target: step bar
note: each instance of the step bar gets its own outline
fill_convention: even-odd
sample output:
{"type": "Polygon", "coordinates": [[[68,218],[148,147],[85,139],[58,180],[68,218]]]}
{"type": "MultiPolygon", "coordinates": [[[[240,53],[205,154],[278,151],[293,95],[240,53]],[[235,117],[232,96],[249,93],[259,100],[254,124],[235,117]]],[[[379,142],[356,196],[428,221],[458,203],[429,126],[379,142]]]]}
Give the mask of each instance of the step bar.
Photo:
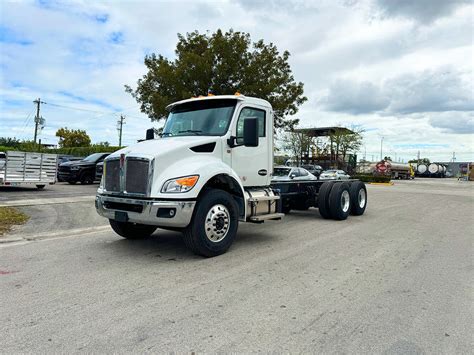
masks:
{"type": "Polygon", "coordinates": [[[249,218],[250,222],[263,222],[266,220],[278,220],[285,216],[284,215],[283,213],[275,213],[271,214],[267,214],[263,215],[252,216],[249,218]]]}

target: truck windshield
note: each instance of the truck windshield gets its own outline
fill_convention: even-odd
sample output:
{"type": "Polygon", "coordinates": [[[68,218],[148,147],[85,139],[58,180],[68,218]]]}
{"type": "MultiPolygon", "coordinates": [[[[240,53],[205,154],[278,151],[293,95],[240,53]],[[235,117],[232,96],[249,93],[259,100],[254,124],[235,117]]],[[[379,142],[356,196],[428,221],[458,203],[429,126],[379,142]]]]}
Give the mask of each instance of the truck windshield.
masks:
{"type": "Polygon", "coordinates": [[[202,100],[183,104],[173,108],[168,117],[162,133],[162,137],[177,136],[190,136],[194,135],[215,136],[222,136],[227,132],[237,100],[232,99],[217,99],[215,100],[202,100]]]}
{"type": "Polygon", "coordinates": [[[83,161],[90,162],[95,162],[101,158],[104,154],[102,153],[95,153],[93,154],[92,154],[83,159],[83,161]]]}

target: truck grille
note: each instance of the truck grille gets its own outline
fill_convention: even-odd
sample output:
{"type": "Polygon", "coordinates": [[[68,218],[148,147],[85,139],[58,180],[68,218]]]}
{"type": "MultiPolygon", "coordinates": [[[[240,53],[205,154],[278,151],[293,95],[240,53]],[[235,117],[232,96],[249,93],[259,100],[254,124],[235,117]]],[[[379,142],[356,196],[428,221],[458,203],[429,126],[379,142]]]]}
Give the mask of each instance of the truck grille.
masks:
{"type": "Polygon", "coordinates": [[[131,157],[125,159],[125,170],[124,168],[125,176],[121,185],[121,177],[120,160],[117,159],[107,160],[104,177],[105,177],[105,190],[109,192],[120,192],[130,194],[137,194],[146,195],[148,190],[149,160],[140,158],[131,157]]]}
{"type": "Polygon", "coordinates": [[[148,185],[148,177],[149,161],[147,160],[132,158],[127,159],[126,177],[125,184],[127,193],[131,193],[146,194],[148,185]]]}
{"type": "Polygon", "coordinates": [[[105,188],[107,191],[114,192],[120,192],[120,161],[118,160],[109,160],[105,162],[106,166],[105,179],[105,188]]]}

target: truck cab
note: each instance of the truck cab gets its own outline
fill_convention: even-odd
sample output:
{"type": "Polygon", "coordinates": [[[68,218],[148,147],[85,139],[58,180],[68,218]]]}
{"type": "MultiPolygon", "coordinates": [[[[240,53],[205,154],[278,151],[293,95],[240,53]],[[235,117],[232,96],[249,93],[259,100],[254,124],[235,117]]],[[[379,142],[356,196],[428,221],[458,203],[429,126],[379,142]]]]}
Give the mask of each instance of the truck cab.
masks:
{"type": "Polygon", "coordinates": [[[266,220],[283,218],[279,192],[271,187],[273,164],[273,114],[271,105],[266,100],[240,95],[224,95],[200,97],[179,101],[168,106],[169,113],[160,137],[155,138],[147,134],[147,140],[120,150],[108,156],[104,162],[102,179],[96,197],[96,208],[99,214],[109,219],[114,231],[125,238],[132,239],[148,236],[158,228],[183,231],[185,242],[195,253],[206,256],[220,255],[229,248],[236,234],[239,221],[261,223],[266,220]]]}

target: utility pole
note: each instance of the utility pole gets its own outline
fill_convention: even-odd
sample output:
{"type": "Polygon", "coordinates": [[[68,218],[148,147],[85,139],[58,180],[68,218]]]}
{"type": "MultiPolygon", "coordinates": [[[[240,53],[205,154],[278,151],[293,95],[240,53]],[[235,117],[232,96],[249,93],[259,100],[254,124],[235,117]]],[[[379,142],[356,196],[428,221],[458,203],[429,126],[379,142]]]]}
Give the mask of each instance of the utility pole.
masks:
{"type": "Polygon", "coordinates": [[[452,162],[454,163],[456,159],[455,154],[455,152],[453,152],[452,162]]]}
{"type": "Polygon", "coordinates": [[[38,126],[44,122],[40,116],[40,106],[42,103],[44,104],[45,102],[42,102],[39,97],[38,99],[33,101],[37,106],[36,115],[34,120],[35,122],[34,141],[35,145],[36,143],[38,132],[38,126]]]}
{"type": "Polygon", "coordinates": [[[117,129],[119,132],[119,147],[123,146],[122,145],[122,136],[123,126],[125,118],[125,116],[121,115],[119,120],[117,122],[117,129]]]}

